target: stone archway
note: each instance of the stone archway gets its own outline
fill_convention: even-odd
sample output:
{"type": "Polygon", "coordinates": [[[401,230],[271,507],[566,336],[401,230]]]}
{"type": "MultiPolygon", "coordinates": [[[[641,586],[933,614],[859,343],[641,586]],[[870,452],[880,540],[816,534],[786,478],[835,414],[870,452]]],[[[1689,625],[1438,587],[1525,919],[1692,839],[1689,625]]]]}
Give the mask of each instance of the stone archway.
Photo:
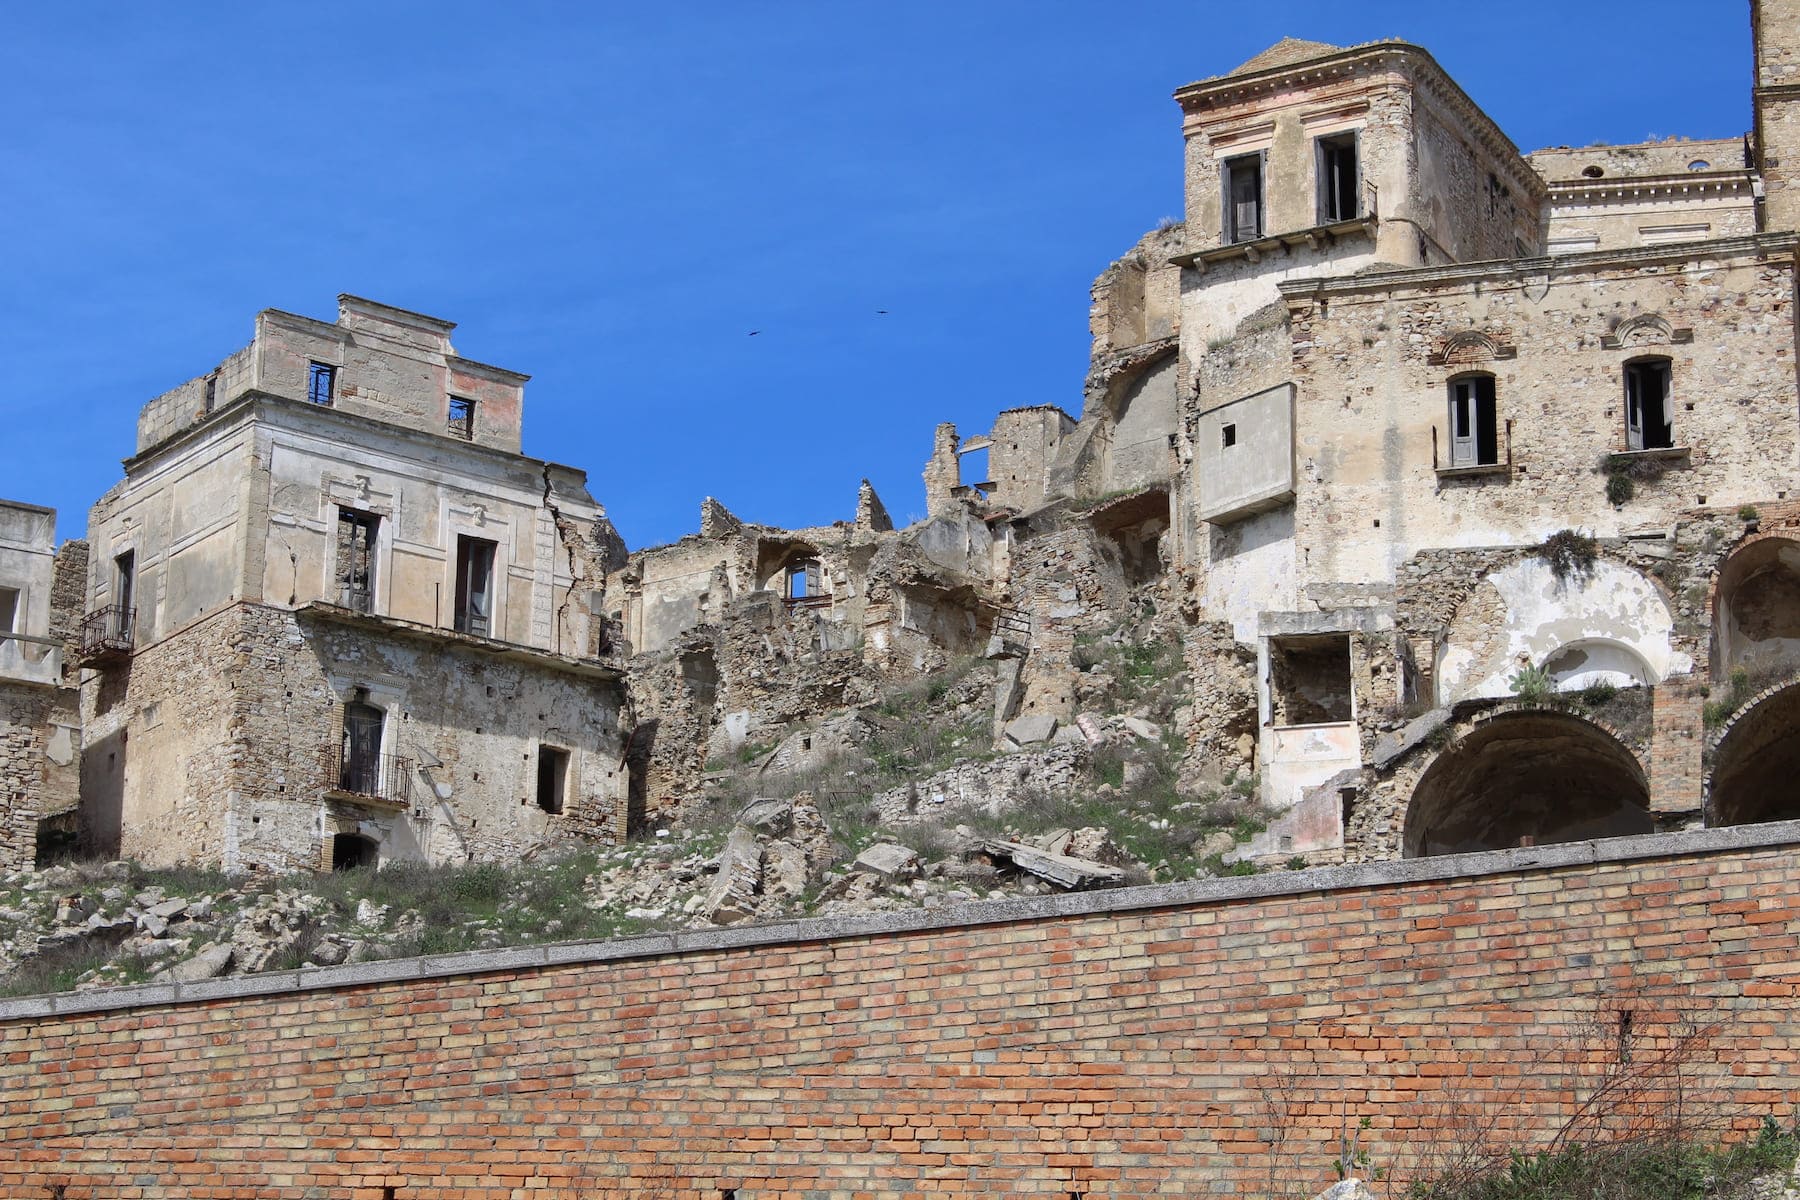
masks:
{"type": "Polygon", "coordinates": [[[1800,727],[1800,683],[1791,683],[1769,694],[1741,713],[1725,730],[1716,747],[1708,792],[1707,819],[1708,825],[1734,825],[1800,818],[1800,727]]]}
{"type": "Polygon", "coordinates": [[[1635,755],[1605,729],[1574,714],[1541,708],[1503,711],[1482,722],[1444,750],[1418,780],[1408,809],[1403,842],[1406,857],[1499,849],[1652,832],[1646,777],[1635,755]]]}
{"type": "Polygon", "coordinates": [[[1720,568],[1713,592],[1713,647],[1712,666],[1715,679],[1722,680],[1740,668],[1759,675],[1800,669],[1800,540],[1784,536],[1765,536],[1741,546],[1720,568]]]}

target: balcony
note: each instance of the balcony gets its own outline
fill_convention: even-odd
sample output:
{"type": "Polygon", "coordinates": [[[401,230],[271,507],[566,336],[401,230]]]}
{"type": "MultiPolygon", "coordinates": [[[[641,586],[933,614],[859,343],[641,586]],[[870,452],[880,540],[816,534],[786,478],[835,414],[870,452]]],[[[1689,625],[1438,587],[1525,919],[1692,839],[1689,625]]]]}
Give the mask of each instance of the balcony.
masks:
{"type": "Polygon", "coordinates": [[[334,798],[404,808],[411,804],[412,760],[396,755],[345,754],[341,746],[333,754],[325,782],[327,794],[334,798]]]}
{"type": "Polygon", "coordinates": [[[82,666],[102,666],[129,659],[132,652],[135,621],[135,608],[109,605],[86,615],[81,623],[79,661],[82,666]]]}
{"type": "Polygon", "coordinates": [[[62,647],[60,642],[50,638],[25,634],[0,632],[0,679],[55,685],[62,679],[62,647]]]}

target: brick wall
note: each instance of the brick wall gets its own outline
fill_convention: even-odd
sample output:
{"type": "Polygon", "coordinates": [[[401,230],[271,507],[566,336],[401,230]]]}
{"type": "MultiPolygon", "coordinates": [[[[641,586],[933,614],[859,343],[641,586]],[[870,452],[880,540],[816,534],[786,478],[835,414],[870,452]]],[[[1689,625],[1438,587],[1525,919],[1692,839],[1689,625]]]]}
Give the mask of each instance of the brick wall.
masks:
{"type": "Polygon", "coordinates": [[[1687,1117],[1719,1117],[1745,1128],[1800,1101],[1800,965],[1800,822],[1023,901],[940,914],[912,913],[361,966],[290,975],[0,1003],[0,1197],[320,1197],[476,1200],[618,1194],[686,1199],[960,1195],[1121,1196],[1290,1193],[1327,1184],[1342,1133],[1369,1118],[1362,1140],[1378,1163],[1405,1177],[1419,1147],[1453,1148],[1481,1112],[1547,1130],[1618,1069],[1650,1074],[1685,1029],[1695,1050],[1681,1072],[1687,1117]]]}

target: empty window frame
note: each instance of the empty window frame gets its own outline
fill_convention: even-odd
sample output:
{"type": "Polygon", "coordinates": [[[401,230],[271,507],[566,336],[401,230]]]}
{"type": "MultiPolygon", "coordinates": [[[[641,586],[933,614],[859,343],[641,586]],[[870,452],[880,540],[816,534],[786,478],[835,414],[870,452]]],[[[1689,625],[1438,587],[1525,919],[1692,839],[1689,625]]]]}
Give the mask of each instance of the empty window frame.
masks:
{"type": "Polygon", "coordinates": [[[1462,376],[1449,382],[1450,467],[1455,468],[1493,465],[1499,463],[1499,445],[1494,376],[1482,374],[1462,376]]]}
{"type": "Polygon", "coordinates": [[[1271,638],[1269,645],[1269,690],[1273,723],[1279,727],[1287,727],[1348,722],[1354,719],[1352,667],[1348,635],[1303,635],[1271,638]]]}
{"type": "Polygon", "coordinates": [[[451,436],[466,440],[474,440],[476,401],[470,398],[455,396],[449,396],[448,401],[447,431],[451,436]]]}
{"type": "Polygon", "coordinates": [[[459,534],[457,542],[454,627],[456,631],[481,636],[492,636],[494,608],[494,585],[493,572],[496,542],[459,534]]]}
{"type": "Polygon", "coordinates": [[[1630,450],[1666,449],[1674,447],[1671,364],[1668,358],[1647,358],[1626,363],[1624,369],[1626,401],[1627,445],[1630,450]]]}
{"type": "Polygon", "coordinates": [[[20,592],[16,588],[0,586],[0,635],[19,631],[20,604],[20,592]]]}
{"type": "Polygon", "coordinates": [[[567,793],[570,751],[540,743],[538,749],[538,760],[536,798],[538,807],[544,812],[554,815],[564,812],[567,793]]]}
{"type": "Polygon", "coordinates": [[[1237,428],[1235,423],[1226,423],[1221,426],[1220,434],[1221,448],[1231,448],[1237,444],[1237,428]]]}
{"type": "Polygon", "coordinates": [[[1226,159],[1223,164],[1224,222],[1225,240],[1229,243],[1251,241],[1263,236],[1264,222],[1263,183],[1263,154],[1259,153],[1226,159]]]}
{"type": "Polygon", "coordinates": [[[337,368],[333,365],[310,361],[308,369],[307,399],[314,404],[322,406],[330,406],[334,403],[337,368]]]}
{"type": "Polygon", "coordinates": [[[380,519],[378,515],[347,508],[339,508],[336,548],[336,580],[339,604],[359,612],[373,613],[376,549],[380,519]]]}
{"type": "Polygon", "coordinates": [[[822,595],[820,565],[816,559],[806,559],[794,563],[787,568],[787,581],[786,598],[795,600],[806,599],[822,595]]]}
{"type": "Polygon", "coordinates": [[[1360,186],[1358,137],[1355,131],[1318,138],[1315,143],[1318,190],[1318,224],[1328,224],[1350,220],[1360,216],[1360,186]]]}

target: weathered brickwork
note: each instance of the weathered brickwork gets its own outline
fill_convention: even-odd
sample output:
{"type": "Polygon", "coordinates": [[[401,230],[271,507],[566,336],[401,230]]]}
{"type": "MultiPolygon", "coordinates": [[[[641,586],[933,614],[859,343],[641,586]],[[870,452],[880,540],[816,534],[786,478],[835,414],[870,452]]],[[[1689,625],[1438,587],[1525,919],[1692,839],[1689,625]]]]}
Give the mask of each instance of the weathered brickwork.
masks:
{"type": "MultiPolygon", "coordinates": [[[[1623,1062],[1649,1063],[1689,1025],[1707,1029],[1680,1067],[1683,1100],[1749,1126],[1800,1101],[1799,887],[1792,825],[1614,846],[1601,862],[1581,845],[1460,860],[1458,878],[1429,863],[1143,890],[1098,901],[1017,903],[965,927],[914,916],[845,929],[824,924],[635,940],[555,953],[564,964],[287,991],[296,977],[259,981],[234,999],[225,984],[199,985],[191,1002],[79,996],[59,1013],[29,1001],[0,1008],[0,1195],[11,1197],[442,1197],[483,1200],[612,1194],[710,1200],[729,1190],[741,1197],[1275,1195],[1327,1184],[1345,1126],[1368,1120],[1362,1143],[1402,1187],[1429,1143],[1464,1137],[1457,1123],[1471,1111],[1497,1117],[1496,1139],[1544,1135],[1623,1062]]],[[[1644,1073],[1649,1101],[1672,1100],[1672,1079],[1644,1073]]]]}

